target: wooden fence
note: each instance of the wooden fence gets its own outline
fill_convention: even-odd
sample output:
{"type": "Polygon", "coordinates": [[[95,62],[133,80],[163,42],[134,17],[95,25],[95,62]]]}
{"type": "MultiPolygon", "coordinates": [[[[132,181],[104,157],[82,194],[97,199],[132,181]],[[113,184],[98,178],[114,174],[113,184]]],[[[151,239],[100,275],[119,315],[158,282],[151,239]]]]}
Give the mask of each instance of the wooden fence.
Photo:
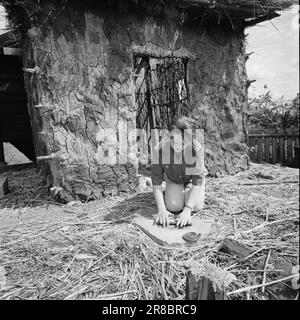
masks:
{"type": "Polygon", "coordinates": [[[248,145],[250,148],[250,160],[254,162],[263,162],[270,163],[274,164],[279,163],[286,166],[296,167],[299,168],[299,135],[291,135],[269,134],[248,134],[248,145]]]}

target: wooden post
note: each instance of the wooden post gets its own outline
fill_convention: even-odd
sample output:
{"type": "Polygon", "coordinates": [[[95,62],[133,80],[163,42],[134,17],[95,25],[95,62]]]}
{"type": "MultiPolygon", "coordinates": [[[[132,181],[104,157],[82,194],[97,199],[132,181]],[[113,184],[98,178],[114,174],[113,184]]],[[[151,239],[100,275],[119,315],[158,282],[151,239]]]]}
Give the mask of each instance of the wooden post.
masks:
{"type": "Polygon", "coordinates": [[[275,164],[277,163],[277,137],[273,137],[272,140],[272,163],[275,164]]]}
{"type": "Polygon", "coordinates": [[[189,107],[188,112],[188,116],[192,115],[191,114],[190,99],[191,90],[191,86],[189,85],[190,81],[189,80],[189,75],[188,60],[186,57],[183,61],[184,65],[184,81],[186,89],[188,104],[189,107]]]}
{"type": "Polygon", "coordinates": [[[249,154],[250,159],[251,161],[255,161],[255,145],[254,140],[255,138],[250,136],[249,138],[248,136],[249,142],[249,147],[251,148],[249,154]]]}
{"type": "Polygon", "coordinates": [[[256,163],[258,160],[258,151],[257,144],[258,140],[257,142],[257,136],[254,141],[254,147],[255,145],[254,153],[254,157],[256,163]]]}
{"type": "Polygon", "coordinates": [[[293,139],[292,137],[288,137],[287,140],[287,165],[292,165],[293,163],[293,139]]]}
{"type": "Polygon", "coordinates": [[[197,280],[195,276],[190,271],[187,276],[186,293],[186,300],[227,300],[226,297],[226,291],[224,290],[218,290],[215,292],[213,288],[213,282],[209,279],[205,277],[201,277],[201,278],[197,280]]]}
{"type": "Polygon", "coordinates": [[[285,163],[285,140],[284,136],[282,136],[279,138],[280,148],[279,157],[281,165],[284,165],[285,163]]]}
{"type": "Polygon", "coordinates": [[[271,161],[270,156],[270,137],[265,137],[265,162],[269,163],[271,162],[270,159],[271,161]]]}
{"type": "Polygon", "coordinates": [[[252,144],[254,148],[253,150],[252,157],[253,155],[252,161],[256,162],[257,160],[257,139],[258,138],[254,137],[252,139],[252,144]]]}
{"type": "Polygon", "coordinates": [[[300,150],[299,141],[299,137],[295,137],[295,162],[294,164],[295,168],[299,168],[299,148],[300,150]]]}
{"type": "Polygon", "coordinates": [[[257,160],[258,162],[262,162],[263,160],[263,137],[258,137],[257,140],[257,160]]]}
{"type": "Polygon", "coordinates": [[[156,125],[153,114],[153,110],[151,100],[151,68],[149,60],[148,59],[148,63],[145,76],[146,86],[147,90],[146,92],[147,108],[150,126],[151,129],[154,129],[156,125]]]}
{"type": "Polygon", "coordinates": [[[229,272],[217,267],[213,264],[207,263],[207,264],[200,266],[193,267],[188,271],[186,281],[186,300],[227,300],[226,292],[229,285],[232,281],[236,280],[235,276],[229,272]]]}
{"type": "Polygon", "coordinates": [[[151,67],[149,58],[147,58],[147,64],[145,76],[146,89],[146,93],[147,111],[149,122],[148,120],[150,134],[151,138],[156,146],[159,141],[159,136],[157,131],[156,130],[152,131],[152,129],[156,129],[157,123],[157,119],[156,121],[154,109],[152,105],[152,99],[151,94],[152,86],[151,67]],[[154,134],[154,136],[151,135],[154,134]]]}

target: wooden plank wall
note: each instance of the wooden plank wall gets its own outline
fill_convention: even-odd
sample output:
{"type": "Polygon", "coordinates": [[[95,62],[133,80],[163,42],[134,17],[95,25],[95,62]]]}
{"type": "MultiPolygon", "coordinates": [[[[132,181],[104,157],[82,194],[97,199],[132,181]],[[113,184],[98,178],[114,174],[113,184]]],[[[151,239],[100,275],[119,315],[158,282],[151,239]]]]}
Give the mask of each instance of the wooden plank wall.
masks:
{"type": "Polygon", "coordinates": [[[290,135],[268,134],[248,134],[248,144],[250,148],[249,155],[251,161],[256,162],[263,162],[275,164],[279,163],[286,166],[296,167],[299,168],[299,135],[290,135]]]}

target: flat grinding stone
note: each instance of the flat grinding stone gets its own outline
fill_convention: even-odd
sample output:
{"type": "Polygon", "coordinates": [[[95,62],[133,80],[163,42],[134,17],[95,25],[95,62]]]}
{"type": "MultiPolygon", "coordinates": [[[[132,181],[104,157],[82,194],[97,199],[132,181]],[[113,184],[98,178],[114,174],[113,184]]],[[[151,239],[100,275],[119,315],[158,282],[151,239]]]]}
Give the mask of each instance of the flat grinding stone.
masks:
{"type": "Polygon", "coordinates": [[[191,246],[196,244],[203,239],[204,239],[212,232],[213,228],[214,220],[201,219],[200,217],[196,216],[192,219],[192,226],[188,226],[183,228],[178,228],[173,225],[167,227],[163,227],[155,223],[154,218],[156,214],[156,210],[150,209],[140,209],[136,212],[132,218],[131,222],[138,226],[141,230],[145,232],[151,239],[161,245],[178,245],[191,246]],[[182,237],[186,232],[193,232],[200,233],[201,235],[199,240],[195,242],[189,242],[185,241],[182,237]]]}

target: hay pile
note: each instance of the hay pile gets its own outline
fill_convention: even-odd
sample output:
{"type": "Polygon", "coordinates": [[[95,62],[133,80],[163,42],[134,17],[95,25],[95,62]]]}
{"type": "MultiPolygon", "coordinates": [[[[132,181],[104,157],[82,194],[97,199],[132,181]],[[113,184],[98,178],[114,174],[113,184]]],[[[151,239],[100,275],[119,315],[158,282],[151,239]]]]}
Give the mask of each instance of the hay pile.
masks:
{"type": "Polygon", "coordinates": [[[139,207],[153,206],[153,199],[147,189],[136,197],[126,200],[117,198],[83,204],[55,205],[47,198],[45,186],[33,169],[27,169],[25,176],[23,171],[11,172],[9,177],[13,192],[0,200],[0,299],[165,299],[180,300],[185,298],[186,270],[196,262],[201,265],[210,262],[233,273],[238,279],[229,286],[228,299],[295,299],[297,292],[291,289],[289,267],[298,263],[299,219],[299,210],[298,171],[294,169],[268,165],[252,165],[251,170],[233,176],[207,180],[206,206],[202,213],[203,217],[214,217],[216,221],[216,229],[210,237],[191,248],[161,247],[148,238],[143,232],[126,220],[126,216],[139,207]],[[252,252],[247,257],[241,258],[221,251],[223,240],[227,237],[235,238],[252,252]],[[120,218],[111,222],[103,219],[105,213],[114,213],[120,218]],[[280,282],[269,286],[269,282],[287,277],[290,281],[280,282]],[[256,285],[260,287],[256,289],[248,288],[256,285]],[[17,202],[13,206],[13,198],[17,202]]]}
{"type": "Polygon", "coordinates": [[[0,171],[0,176],[4,175],[9,177],[9,185],[10,193],[4,197],[0,198],[0,209],[17,208],[31,208],[39,202],[40,203],[46,204],[45,201],[52,201],[49,195],[48,189],[45,183],[45,178],[37,173],[36,172],[33,164],[29,163],[22,165],[12,165],[7,167],[9,169],[0,171]]]}

